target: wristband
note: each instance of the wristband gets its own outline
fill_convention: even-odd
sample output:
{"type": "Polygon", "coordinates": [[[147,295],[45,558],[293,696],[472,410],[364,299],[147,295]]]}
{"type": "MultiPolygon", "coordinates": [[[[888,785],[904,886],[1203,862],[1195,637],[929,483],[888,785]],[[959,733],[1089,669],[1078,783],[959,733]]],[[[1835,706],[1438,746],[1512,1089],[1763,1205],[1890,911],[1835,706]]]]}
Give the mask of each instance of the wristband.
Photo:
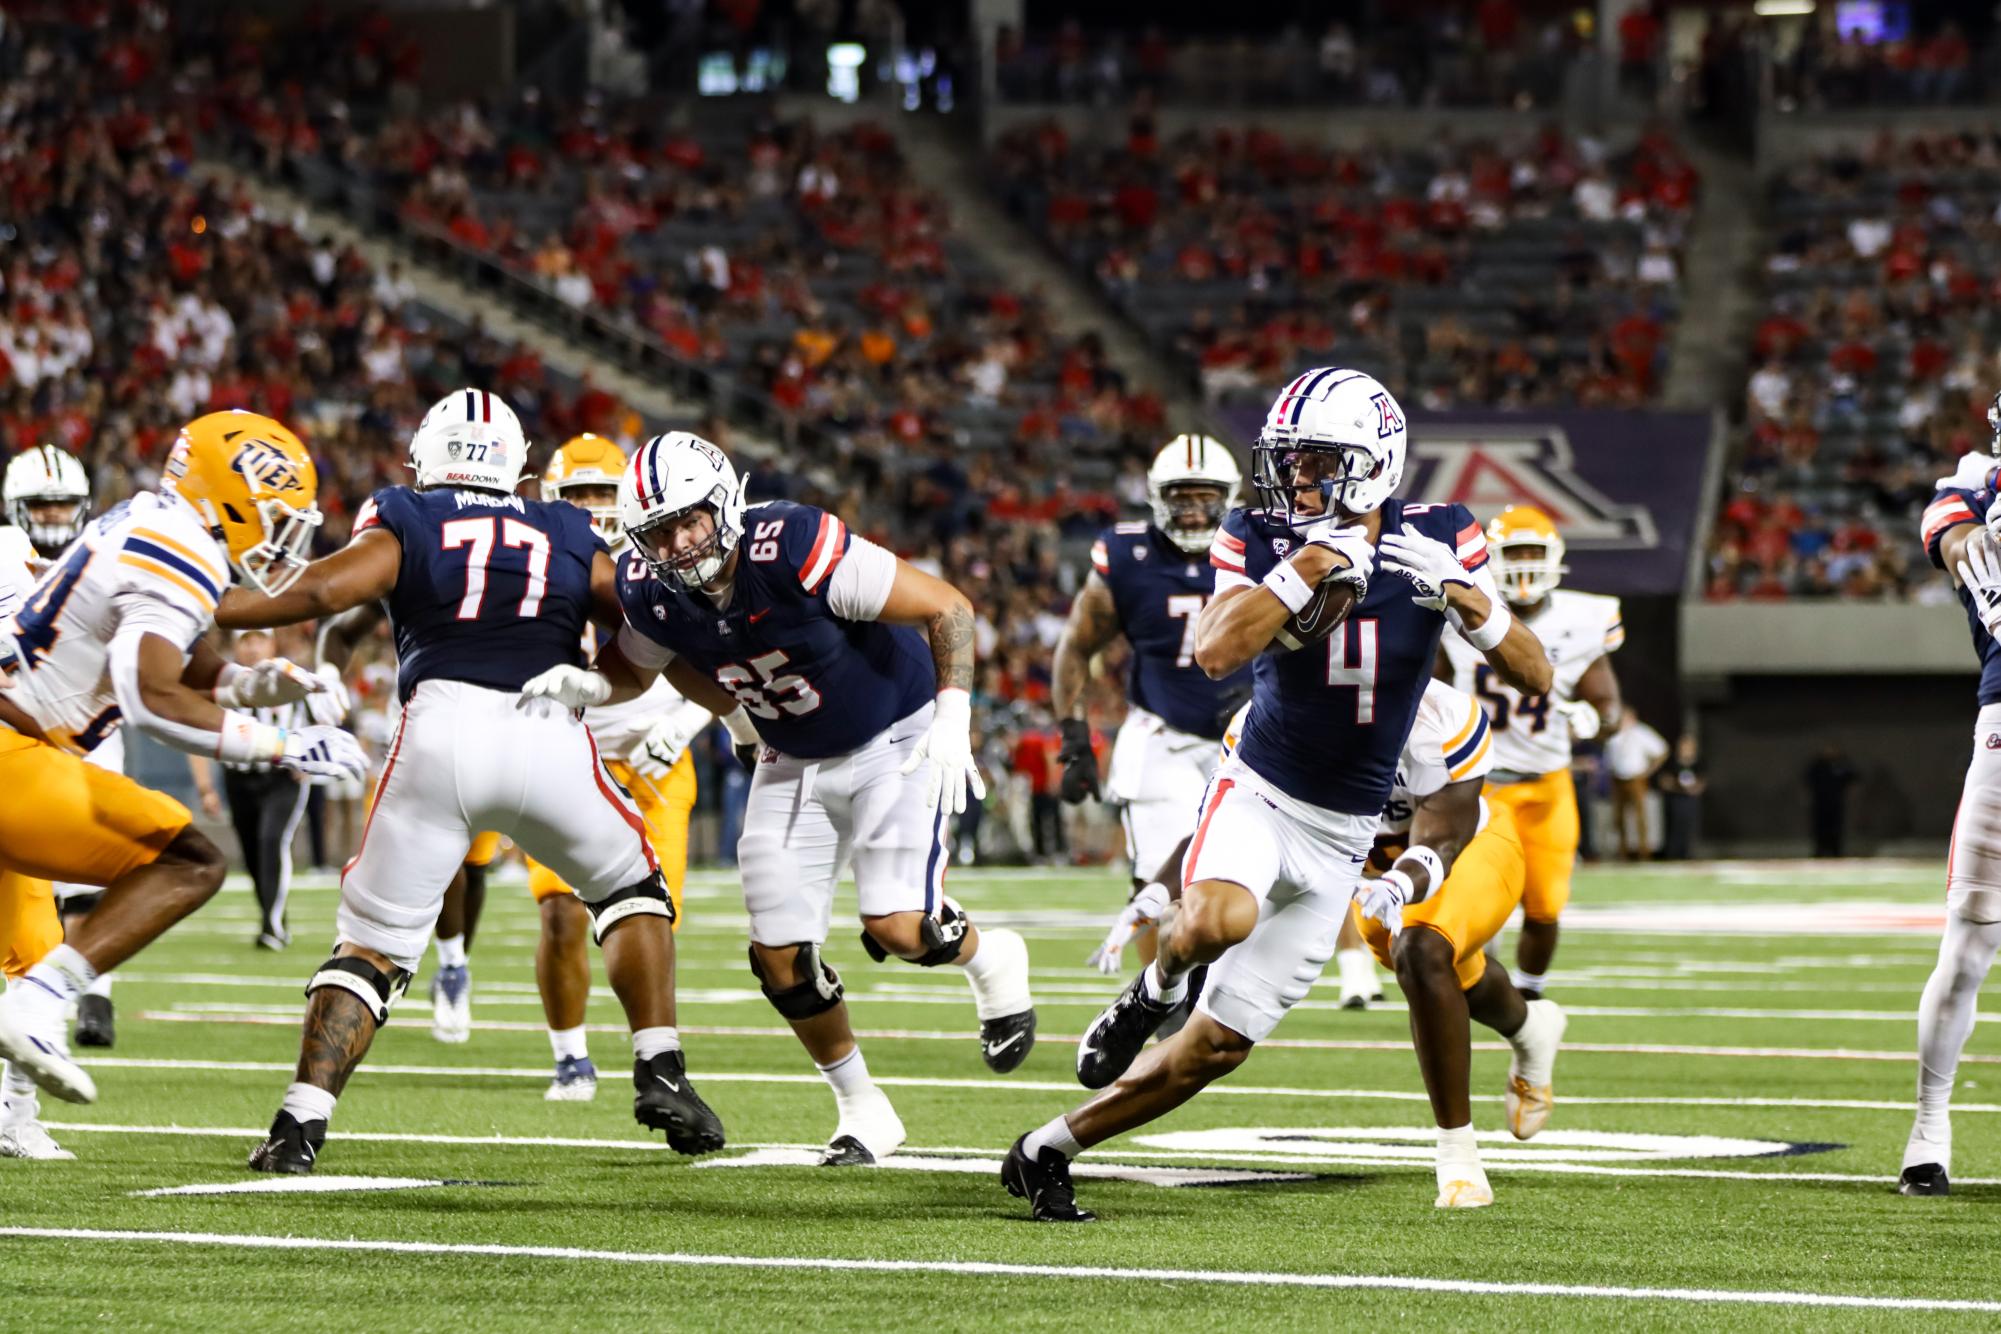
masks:
{"type": "Polygon", "coordinates": [[[1263,586],[1274,594],[1290,613],[1297,615],[1309,604],[1315,591],[1292,566],[1288,560],[1277,564],[1262,582],[1263,586]]]}
{"type": "Polygon", "coordinates": [[[284,754],[286,741],[285,729],[260,722],[248,714],[236,711],[227,711],[217,735],[216,758],[224,763],[259,765],[271,765],[284,754]]]}
{"type": "Polygon", "coordinates": [[[1515,622],[1512,613],[1500,599],[1489,599],[1493,610],[1478,629],[1462,629],[1462,634],[1474,648],[1484,653],[1491,651],[1501,643],[1515,622]]]}
{"type": "Polygon", "coordinates": [[[720,719],[730,736],[734,745],[760,745],[761,740],[747,710],[740,705],[720,719]]]}
{"type": "Polygon", "coordinates": [[[1373,883],[1377,886],[1393,885],[1399,888],[1398,902],[1400,906],[1408,906],[1419,899],[1414,884],[1408,874],[1400,870],[1393,868],[1376,879],[1373,883]]]}
{"type": "Polygon", "coordinates": [[[1401,876],[1411,886],[1413,891],[1407,901],[1413,903],[1421,901],[1441,886],[1446,876],[1444,864],[1436,852],[1424,845],[1415,845],[1405,850],[1396,860],[1399,865],[1405,861],[1415,861],[1427,872],[1427,888],[1422,894],[1416,893],[1414,883],[1406,873],[1398,871],[1394,866],[1388,874],[1401,876]]]}

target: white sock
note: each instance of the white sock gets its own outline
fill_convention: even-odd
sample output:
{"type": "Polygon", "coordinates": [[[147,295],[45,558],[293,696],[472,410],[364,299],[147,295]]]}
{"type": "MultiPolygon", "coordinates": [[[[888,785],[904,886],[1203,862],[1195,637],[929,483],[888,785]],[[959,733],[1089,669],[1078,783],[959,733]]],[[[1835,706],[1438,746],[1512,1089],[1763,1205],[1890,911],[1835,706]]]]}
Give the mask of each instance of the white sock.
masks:
{"type": "Polygon", "coordinates": [[[329,1091],[303,1082],[292,1082],[287,1089],[280,1108],[302,1124],[316,1119],[330,1121],[336,1102],[336,1095],[329,1091]]]}
{"type": "Polygon", "coordinates": [[[27,972],[26,980],[40,983],[41,988],[52,994],[57,1001],[66,1006],[98,979],[97,970],[73,947],[63,944],[55,947],[27,972]]]}
{"type": "Polygon", "coordinates": [[[548,1034],[555,1059],[559,1062],[566,1058],[577,1059],[587,1059],[588,1053],[585,1025],[565,1029],[549,1029],[548,1034]]]}
{"type": "Polygon", "coordinates": [[[871,1077],[861,1050],[858,1045],[845,1057],[829,1065],[815,1065],[834,1093],[838,1107],[845,1108],[852,1102],[878,1090],[871,1077]]]}
{"type": "Polygon", "coordinates": [[[981,931],[975,953],[961,965],[974,994],[978,1017],[985,1020],[1018,1014],[1033,1006],[1028,986],[1027,946],[1017,932],[998,928],[981,931]]]}
{"type": "Polygon", "coordinates": [[[1165,977],[1161,959],[1157,959],[1140,973],[1142,994],[1156,1003],[1171,1006],[1179,1003],[1186,997],[1186,973],[1177,973],[1170,979],[1165,977]]]}
{"type": "Polygon", "coordinates": [[[1024,1152],[1032,1159],[1037,1158],[1043,1148],[1053,1148],[1067,1158],[1073,1158],[1083,1152],[1084,1148],[1069,1128],[1066,1117],[1058,1117],[1027,1136],[1024,1143],[1024,1152]]]}
{"type": "Polygon", "coordinates": [[[1336,950],[1336,960],[1342,997],[1358,996],[1369,997],[1378,991],[1372,953],[1364,947],[1336,950]]]}
{"type": "Polygon", "coordinates": [[[645,1061],[658,1054],[681,1051],[677,1028],[670,1026],[657,1026],[634,1030],[631,1035],[633,1051],[636,1059],[645,1061]]]}
{"type": "Polygon", "coordinates": [[[110,999],[112,992],[113,976],[107,972],[99,975],[85,989],[83,994],[110,999]]]}
{"type": "Polygon", "coordinates": [[[1959,1061],[1976,1019],[1978,991],[2001,947],[2001,923],[1974,923],[1949,910],[1937,964],[1921,996],[1918,1023],[1918,1109],[1913,1135],[1933,1143],[1950,1145],[1949,1103],[1959,1061]]]}
{"type": "Polygon", "coordinates": [[[468,959],[463,935],[448,937],[436,937],[437,959],[439,967],[463,967],[467,965],[468,959]]]}
{"type": "Polygon", "coordinates": [[[1518,968],[1510,971],[1511,980],[1518,990],[1540,992],[1544,989],[1547,974],[1532,974],[1518,968]]]}
{"type": "Polygon", "coordinates": [[[4,1066],[5,1074],[0,1079],[0,1126],[15,1125],[37,1119],[39,1108],[37,1087],[18,1064],[9,1063],[4,1066]]]}
{"type": "Polygon", "coordinates": [[[1464,1126],[1456,1128],[1439,1128],[1436,1161],[1436,1179],[1441,1191],[1455,1181],[1484,1180],[1484,1170],[1481,1163],[1473,1126],[1470,1122],[1464,1126]]]}

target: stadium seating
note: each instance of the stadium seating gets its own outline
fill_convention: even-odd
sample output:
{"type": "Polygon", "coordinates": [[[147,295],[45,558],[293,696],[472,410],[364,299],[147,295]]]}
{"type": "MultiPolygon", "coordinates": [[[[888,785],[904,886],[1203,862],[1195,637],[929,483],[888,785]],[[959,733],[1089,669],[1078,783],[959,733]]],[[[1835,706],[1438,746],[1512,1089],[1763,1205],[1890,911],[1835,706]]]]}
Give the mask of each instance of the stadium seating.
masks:
{"type": "Polygon", "coordinates": [[[1997,326],[1991,304],[2001,265],[1992,202],[2001,182],[2001,144],[1987,136],[1885,137],[1865,153],[1831,152],[1786,172],[1772,183],[1768,200],[1776,243],[1765,264],[1766,307],[1756,332],[1737,461],[1715,535],[1708,592],[1710,598],[1817,596],[1950,599],[1949,589],[1914,550],[1917,519],[1937,477],[1950,473],[1958,457],[1986,440],[1985,411],[2001,380],[1992,348],[1997,326]]]}
{"type": "Polygon", "coordinates": [[[1422,406],[1640,405],[1657,395],[1678,306],[1682,233],[1699,184],[1695,171],[1664,134],[1650,133],[1623,153],[1546,129],[1527,144],[1448,140],[1423,149],[1329,150],[1252,127],[1183,133],[1163,143],[1146,113],[1138,113],[1122,143],[1075,143],[1055,121],[1016,128],[995,147],[994,168],[1012,209],[1111,297],[1218,402],[1256,398],[1289,367],[1326,361],[1368,364],[1422,406]]]}

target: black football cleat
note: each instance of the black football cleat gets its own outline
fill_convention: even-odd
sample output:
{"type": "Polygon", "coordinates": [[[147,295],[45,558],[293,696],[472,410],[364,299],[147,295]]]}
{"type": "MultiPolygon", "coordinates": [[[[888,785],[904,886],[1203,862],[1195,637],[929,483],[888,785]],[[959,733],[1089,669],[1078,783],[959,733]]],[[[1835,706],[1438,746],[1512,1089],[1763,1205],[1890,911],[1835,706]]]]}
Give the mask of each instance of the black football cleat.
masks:
{"type": "Polygon", "coordinates": [[[1146,1043],[1186,1000],[1170,1006],[1147,998],[1143,991],[1144,968],[1128,985],[1117,999],[1093,1021],[1080,1042],[1077,1061],[1077,1077],[1084,1088],[1099,1089],[1111,1084],[1128,1069],[1146,1043]]]}
{"type": "Polygon", "coordinates": [[[716,1151],[725,1146],[723,1123],[693,1088],[687,1076],[683,1054],[678,1049],[635,1062],[634,1081],[636,1092],[634,1108],[635,1119],[646,1128],[666,1131],[668,1145],[678,1153],[693,1155],[716,1151]]]}
{"type": "Polygon", "coordinates": [[[1543,999],[1543,991],[1539,988],[1518,988],[1518,993],[1525,1002],[1543,999]]]}
{"type": "Polygon", "coordinates": [[[823,1151],[818,1165],[825,1167],[863,1167],[874,1166],[877,1161],[874,1155],[859,1139],[852,1135],[840,1135],[831,1141],[823,1151]]]}
{"type": "Polygon", "coordinates": [[[87,993],[79,999],[73,1038],[75,1045],[80,1047],[111,1048],[115,1042],[115,1015],[111,998],[87,993]]]}
{"type": "Polygon", "coordinates": [[[1020,1067],[1034,1045],[1037,1023],[1036,1010],[1032,1009],[981,1022],[980,1033],[982,1056],[988,1068],[997,1073],[1006,1074],[1020,1067]]]}
{"type": "Polygon", "coordinates": [[[1032,1218],[1038,1222],[1087,1223],[1096,1220],[1096,1214],[1076,1207],[1070,1171],[1070,1160],[1052,1148],[1044,1148],[1035,1160],[1026,1156],[1024,1135],[1013,1144],[1001,1167],[1001,1181],[1011,1196],[1029,1201],[1032,1218]]]}
{"type": "Polygon", "coordinates": [[[1939,1163],[1911,1165],[1902,1170],[1898,1186],[1898,1194],[1909,1197],[1940,1197],[1949,1195],[1950,1187],[1947,1169],[1939,1163]]]}
{"type": "Polygon", "coordinates": [[[247,1163],[250,1170],[273,1173],[303,1175],[311,1173],[327,1134],[327,1120],[317,1119],[301,1123],[288,1112],[280,1110],[265,1141],[252,1152],[247,1163]]]}

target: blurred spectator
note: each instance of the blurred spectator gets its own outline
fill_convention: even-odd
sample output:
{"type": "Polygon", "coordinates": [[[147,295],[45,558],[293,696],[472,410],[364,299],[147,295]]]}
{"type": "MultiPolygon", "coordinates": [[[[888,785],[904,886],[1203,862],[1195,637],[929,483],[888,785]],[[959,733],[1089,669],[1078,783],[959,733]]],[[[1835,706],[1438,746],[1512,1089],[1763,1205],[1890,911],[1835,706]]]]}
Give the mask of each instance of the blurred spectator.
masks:
{"type": "Polygon", "coordinates": [[[1684,732],[1675,744],[1672,760],[1655,774],[1655,784],[1662,797],[1664,831],[1660,856],[1662,860],[1683,861],[1691,859],[1700,835],[1701,798],[1706,790],[1707,780],[1696,737],[1692,732],[1684,732]]]}
{"type": "Polygon", "coordinates": [[[1845,753],[1838,745],[1827,743],[1806,769],[1804,779],[1808,794],[1809,816],[1813,856],[1820,858],[1838,858],[1844,856],[1846,847],[1848,793],[1859,777],[1845,753]]]}
{"type": "Polygon", "coordinates": [[[1669,755],[1668,745],[1659,733],[1628,709],[1604,745],[1604,757],[1612,779],[1612,809],[1623,861],[1645,860],[1653,846],[1648,818],[1647,797],[1650,780],[1669,755]]]}

